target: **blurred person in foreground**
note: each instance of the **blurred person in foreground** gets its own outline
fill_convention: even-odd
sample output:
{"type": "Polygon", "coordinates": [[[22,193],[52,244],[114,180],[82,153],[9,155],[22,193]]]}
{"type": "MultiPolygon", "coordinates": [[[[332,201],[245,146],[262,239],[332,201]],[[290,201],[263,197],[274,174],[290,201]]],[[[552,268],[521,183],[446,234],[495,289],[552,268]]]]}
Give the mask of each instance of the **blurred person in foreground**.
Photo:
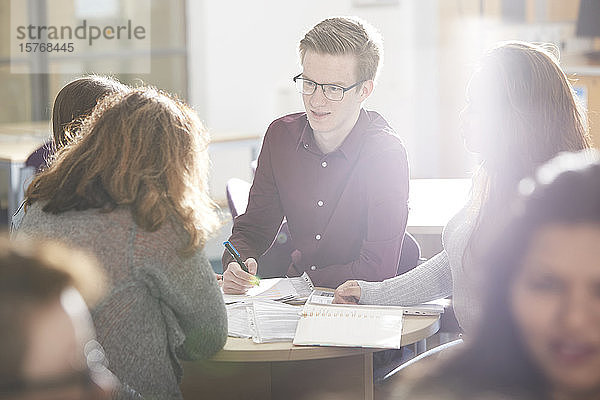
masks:
{"type": "Polygon", "coordinates": [[[129,388],[120,384],[107,368],[103,350],[96,340],[92,319],[84,298],[91,307],[100,296],[103,288],[103,276],[92,258],[81,252],[68,249],[61,245],[49,243],[37,244],[30,242],[11,242],[0,236],[0,397],[8,399],[106,399],[110,398],[129,399],[142,399],[129,388]]]}
{"type": "Polygon", "coordinates": [[[600,400],[600,153],[589,150],[577,153],[564,153],[540,168],[533,179],[524,179],[519,186],[520,198],[507,206],[508,225],[497,237],[487,256],[491,267],[486,280],[481,324],[464,347],[433,369],[431,365],[417,363],[406,371],[413,378],[420,374],[424,375],[416,382],[405,379],[392,380],[387,384],[382,398],[423,400],[448,399],[600,400]]]}

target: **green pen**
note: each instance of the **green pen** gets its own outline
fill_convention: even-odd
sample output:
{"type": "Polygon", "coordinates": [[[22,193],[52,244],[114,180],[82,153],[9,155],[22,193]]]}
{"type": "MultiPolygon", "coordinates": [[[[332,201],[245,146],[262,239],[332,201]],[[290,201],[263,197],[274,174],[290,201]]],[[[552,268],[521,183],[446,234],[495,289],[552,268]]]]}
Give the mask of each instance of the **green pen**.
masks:
{"type": "MultiPolygon", "coordinates": [[[[237,250],[229,241],[226,241],[222,243],[230,254],[245,272],[249,272],[246,266],[243,261],[242,262],[241,256],[237,250]]],[[[252,280],[252,283],[257,286],[260,284],[260,279],[258,276],[254,276],[252,280]]]]}

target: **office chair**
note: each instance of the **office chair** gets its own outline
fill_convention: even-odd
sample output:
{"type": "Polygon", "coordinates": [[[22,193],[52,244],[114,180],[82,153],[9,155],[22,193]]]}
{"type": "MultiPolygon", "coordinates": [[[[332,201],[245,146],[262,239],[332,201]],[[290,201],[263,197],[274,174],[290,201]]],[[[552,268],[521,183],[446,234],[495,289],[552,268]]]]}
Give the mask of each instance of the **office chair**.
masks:
{"type": "Polygon", "coordinates": [[[432,359],[439,356],[441,352],[448,349],[463,343],[463,339],[457,339],[452,341],[442,344],[422,353],[406,362],[402,364],[384,376],[383,381],[385,381],[389,379],[393,376],[399,373],[406,368],[424,359],[432,359]]]}
{"type": "Polygon", "coordinates": [[[419,245],[416,239],[409,233],[405,231],[397,273],[396,275],[400,275],[412,269],[419,264],[425,260],[421,258],[421,250],[419,245]]]}
{"type": "Polygon", "coordinates": [[[251,184],[244,180],[237,178],[230,178],[226,184],[226,195],[229,209],[234,220],[239,215],[244,213],[247,207],[250,188],[251,188],[251,184]]]}

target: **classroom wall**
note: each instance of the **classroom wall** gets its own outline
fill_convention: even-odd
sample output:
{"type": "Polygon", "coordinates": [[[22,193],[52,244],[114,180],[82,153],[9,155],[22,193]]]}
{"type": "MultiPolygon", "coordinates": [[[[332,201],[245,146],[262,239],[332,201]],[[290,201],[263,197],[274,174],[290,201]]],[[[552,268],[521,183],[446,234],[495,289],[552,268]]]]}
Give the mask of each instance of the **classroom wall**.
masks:
{"type": "MultiPolygon", "coordinates": [[[[509,2],[501,0],[466,0],[456,1],[434,0],[340,0],[291,2],[272,0],[260,0],[232,4],[215,0],[188,1],[188,23],[190,99],[196,106],[217,140],[245,137],[261,138],[271,120],[285,114],[303,110],[302,103],[291,82],[291,77],[301,71],[297,55],[297,44],[306,31],[318,21],[332,15],[356,15],[369,21],[381,31],[384,38],[385,60],[375,91],[365,106],[381,112],[404,140],[408,151],[412,177],[467,177],[475,166],[478,158],[465,152],[460,135],[460,111],[463,107],[466,84],[479,57],[497,41],[518,39],[540,42],[552,42],[561,47],[563,54],[578,53],[590,47],[591,39],[576,38],[574,32],[579,1],[563,2],[555,0],[525,0],[520,21],[505,12],[509,2]]],[[[213,171],[215,183],[233,176],[243,177],[246,168],[229,167],[224,171],[213,171]]],[[[224,159],[218,164],[228,164],[224,159]]]]}
{"type": "Polygon", "coordinates": [[[384,36],[385,60],[374,93],[364,106],[381,112],[405,141],[408,150],[413,177],[443,176],[462,176],[468,167],[460,162],[451,166],[440,164],[440,147],[435,144],[444,132],[440,129],[437,113],[439,91],[438,78],[438,0],[408,1],[400,0],[391,5],[359,6],[359,1],[341,0],[290,2],[263,0],[248,2],[236,2],[234,11],[231,3],[214,0],[188,2],[189,32],[189,57],[190,101],[194,104],[217,140],[240,137],[261,137],[273,119],[285,114],[303,110],[300,95],[296,93],[291,78],[301,71],[297,54],[297,44],[306,31],[317,22],[329,16],[342,15],[356,15],[365,19],[378,28],[384,36]]]}

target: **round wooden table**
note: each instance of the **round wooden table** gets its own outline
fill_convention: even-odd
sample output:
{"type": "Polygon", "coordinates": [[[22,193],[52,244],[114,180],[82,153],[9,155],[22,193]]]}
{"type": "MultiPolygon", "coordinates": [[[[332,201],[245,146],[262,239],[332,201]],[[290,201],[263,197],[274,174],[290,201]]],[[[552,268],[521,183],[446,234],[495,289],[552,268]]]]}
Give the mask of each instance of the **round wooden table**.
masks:
{"type": "MultiPolygon", "coordinates": [[[[307,399],[318,396],[334,395],[346,399],[373,399],[373,353],[383,349],[365,348],[307,346],[295,346],[290,342],[283,342],[256,344],[250,339],[234,338],[230,337],[222,350],[208,361],[184,362],[184,378],[181,386],[185,398],[246,399],[307,399]]],[[[405,316],[403,322],[401,345],[407,346],[433,335],[439,328],[439,316],[405,316]]]]}

